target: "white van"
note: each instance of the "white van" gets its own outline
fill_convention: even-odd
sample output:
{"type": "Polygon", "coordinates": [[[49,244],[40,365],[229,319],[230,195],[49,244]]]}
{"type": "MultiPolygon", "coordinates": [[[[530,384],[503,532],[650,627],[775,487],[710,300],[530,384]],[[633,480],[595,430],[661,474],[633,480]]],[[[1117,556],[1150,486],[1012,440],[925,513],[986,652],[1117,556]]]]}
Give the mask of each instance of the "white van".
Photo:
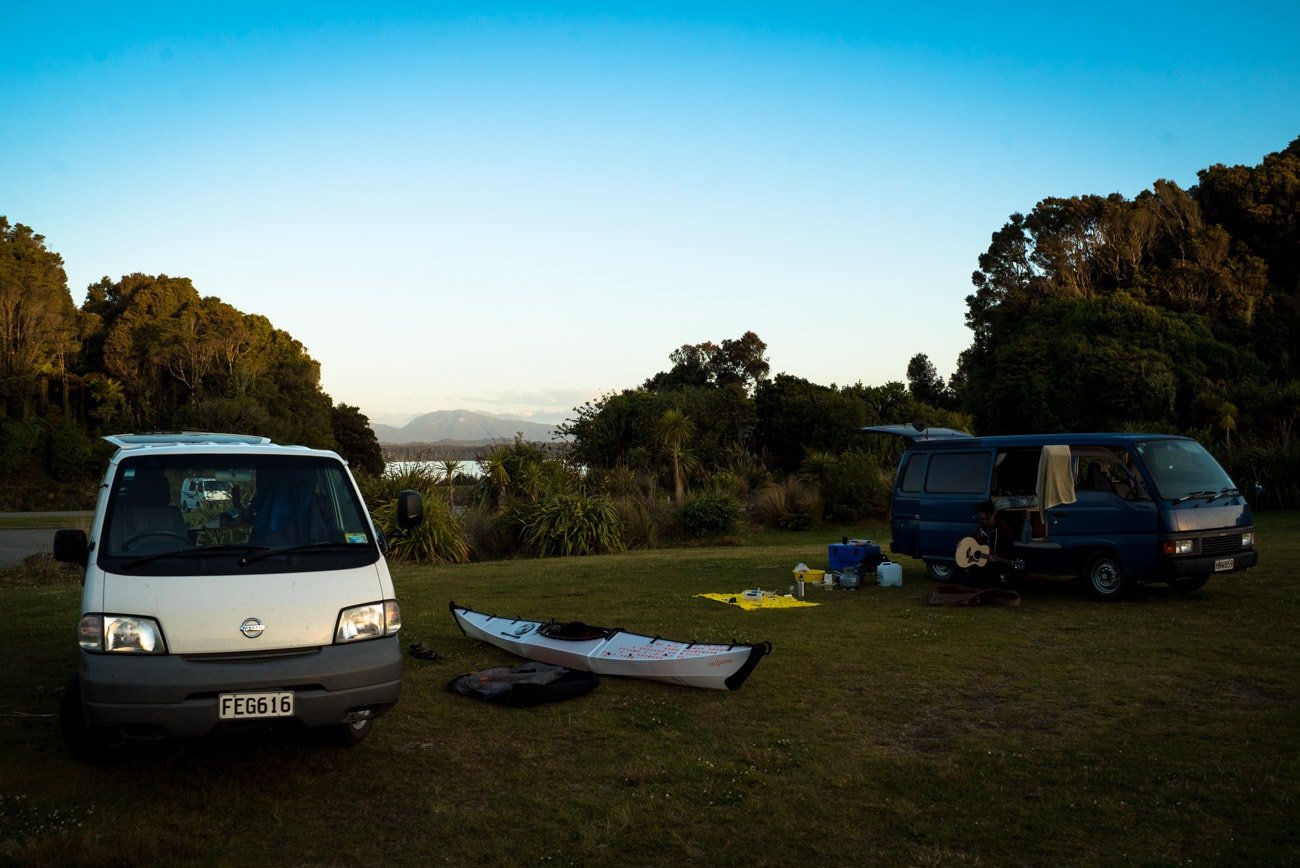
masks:
{"type": "MultiPolygon", "coordinates": [[[[202,736],[220,729],[293,721],[309,727],[327,727],[342,745],[358,744],[368,736],[374,720],[397,703],[401,686],[400,611],[383,553],[384,547],[345,462],[334,452],[274,444],[262,436],[187,433],[107,436],[118,448],[104,476],[89,536],[79,530],[58,530],[53,544],[56,558],[85,566],[79,633],[80,667],[65,692],[60,715],[64,738],[77,757],[93,761],[127,740],[202,736]],[[181,512],[183,480],[232,479],[229,509],[181,512]]],[[[410,490],[399,495],[399,525],[412,528],[423,519],[419,494],[410,490]]]]}
{"type": "Polygon", "coordinates": [[[232,505],[232,494],[233,488],[231,482],[208,477],[191,477],[183,480],[180,489],[180,507],[184,511],[206,508],[226,509],[232,505]]]}

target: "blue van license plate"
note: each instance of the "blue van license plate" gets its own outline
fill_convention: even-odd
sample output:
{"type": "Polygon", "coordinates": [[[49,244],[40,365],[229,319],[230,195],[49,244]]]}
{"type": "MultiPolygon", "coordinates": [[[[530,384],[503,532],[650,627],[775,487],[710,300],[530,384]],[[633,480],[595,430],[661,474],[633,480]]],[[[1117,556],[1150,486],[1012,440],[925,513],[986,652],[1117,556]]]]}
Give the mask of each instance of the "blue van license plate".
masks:
{"type": "Polygon", "coordinates": [[[1227,558],[1225,559],[1216,559],[1214,563],[1214,568],[1215,572],[1222,571],[1232,570],[1234,566],[1234,558],[1227,558]]]}

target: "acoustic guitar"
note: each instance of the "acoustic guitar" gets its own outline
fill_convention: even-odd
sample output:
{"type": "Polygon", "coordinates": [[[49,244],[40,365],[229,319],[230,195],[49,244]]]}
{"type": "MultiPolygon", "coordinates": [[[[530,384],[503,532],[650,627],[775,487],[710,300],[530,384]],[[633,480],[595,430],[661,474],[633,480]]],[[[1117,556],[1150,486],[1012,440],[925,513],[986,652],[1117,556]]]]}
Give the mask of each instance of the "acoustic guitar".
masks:
{"type": "Polygon", "coordinates": [[[1022,559],[1010,559],[991,554],[988,546],[980,543],[972,537],[965,537],[958,543],[955,555],[955,559],[957,566],[964,569],[984,562],[1003,563],[1009,565],[1017,571],[1022,571],[1025,565],[1022,559]]]}

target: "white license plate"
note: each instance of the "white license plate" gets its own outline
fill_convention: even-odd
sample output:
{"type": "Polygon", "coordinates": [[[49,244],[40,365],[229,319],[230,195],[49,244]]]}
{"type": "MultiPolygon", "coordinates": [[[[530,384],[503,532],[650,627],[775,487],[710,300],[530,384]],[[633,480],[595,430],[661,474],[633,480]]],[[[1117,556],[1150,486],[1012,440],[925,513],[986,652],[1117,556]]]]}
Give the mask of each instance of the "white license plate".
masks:
{"type": "Polygon", "coordinates": [[[294,694],[290,692],[277,692],[273,693],[228,693],[219,695],[219,719],[226,720],[267,718],[292,716],[294,712],[294,694]]]}
{"type": "Polygon", "coordinates": [[[1216,559],[1214,563],[1214,571],[1223,571],[1232,570],[1234,566],[1234,558],[1227,558],[1225,559],[1216,559]]]}

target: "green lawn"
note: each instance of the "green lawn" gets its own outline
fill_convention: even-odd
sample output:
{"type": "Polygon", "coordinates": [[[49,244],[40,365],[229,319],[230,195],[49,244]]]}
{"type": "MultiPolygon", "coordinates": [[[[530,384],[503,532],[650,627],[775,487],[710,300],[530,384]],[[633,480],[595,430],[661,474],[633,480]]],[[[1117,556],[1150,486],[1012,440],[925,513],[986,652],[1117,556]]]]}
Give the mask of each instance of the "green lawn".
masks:
{"type": "Polygon", "coordinates": [[[0,529],[33,529],[50,528],[52,538],[54,529],[63,528],[80,528],[88,530],[90,526],[93,512],[87,511],[75,515],[59,516],[6,514],[0,512],[0,529]]]}
{"type": "Polygon", "coordinates": [[[692,596],[701,592],[788,588],[795,562],[824,567],[827,543],[845,534],[888,538],[882,527],[759,536],[742,547],[681,549],[572,560],[518,561],[396,570],[407,642],[421,640],[445,655],[435,663],[408,658],[403,699],[363,746],[347,751],[292,738],[217,740],[145,751],[106,768],[80,767],[62,749],[55,716],[61,687],[75,661],[76,579],[8,570],[0,581],[12,621],[0,635],[4,696],[0,703],[0,859],[23,863],[212,863],[792,864],[805,862],[942,864],[1295,863],[1299,860],[1300,593],[1291,567],[1300,561],[1300,513],[1259,516],[1260,567],[1186,595],[1151,585],[1121,605],[1091,602],[1056,580],[1031,583],[1020,608],[938,609],[925,605],[932,586],[917,562],[906,561],[903,588],[818,592],[816,608],[749,612],[692,596]],[[460,635],[446,609],[448,599],[503,614],[586,620],[679,639],[773,641],[774,651],[735,694],[608,677],[592,694],[570,702],[514,712],[450,695],[443,688],[452,675],[517,660],[460,635]]]}

